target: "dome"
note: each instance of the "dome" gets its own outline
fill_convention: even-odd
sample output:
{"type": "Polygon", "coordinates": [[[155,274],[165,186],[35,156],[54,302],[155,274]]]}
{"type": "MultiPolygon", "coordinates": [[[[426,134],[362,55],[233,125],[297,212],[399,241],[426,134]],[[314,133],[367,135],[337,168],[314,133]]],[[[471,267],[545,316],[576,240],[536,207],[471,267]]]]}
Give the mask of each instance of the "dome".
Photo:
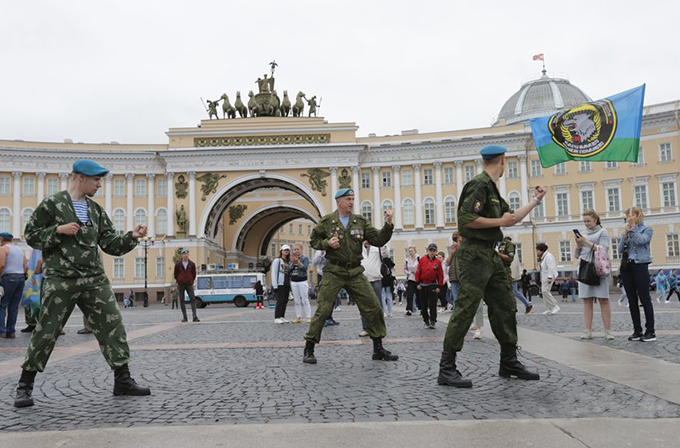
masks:
{"type": "Polygon", "coordinates": [[[534,118],[550,115],[562,109],[569,108],[592,101],[585,93],[566,79],[549,77],[544,69],[542,77],[523,84],[519,90],[507,100],[500,111],[495,125],[510,124],[528,120],[534,118]]]}

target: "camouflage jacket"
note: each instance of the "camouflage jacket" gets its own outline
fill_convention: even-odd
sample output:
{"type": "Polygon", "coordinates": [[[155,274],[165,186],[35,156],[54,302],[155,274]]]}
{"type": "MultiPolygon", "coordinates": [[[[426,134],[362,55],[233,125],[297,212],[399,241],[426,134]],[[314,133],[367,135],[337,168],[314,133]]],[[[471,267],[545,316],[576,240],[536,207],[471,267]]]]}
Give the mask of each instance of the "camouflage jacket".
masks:
{"type": "Polygon", "coordinates": [[[500,227],[496,227],[483,229],[472,229],[464,226],[480,217],[493,218],[501,218],[505,212],[512,212],[508,204],[501,196],[494,181],[491,178],[488,173],[482,172],[467,183],[464,187],[459,199],[459,205],[457,213],[459,230],[461,235],[466,238],[481,240],[492,242],[500,242],[503,238],[503,234],[500,227]]]}
{"type": "Polygon", "coordinates": [[[136,247],[137,241],[132,235],[131,231],[123,235],[117,235],[109,218],[101,206],[91,199],[87,197],[89,221],[87,224],[80,223],[75,213],[71,198],[67,191],[62,191],[42,201],[32,215],[25,229],[25,239],[32,248],[43,250],[43,271],[46,277],[85,278],[106,275],[98,247],[108,254],[115,256],[121,256],[136,247]],[[61,235],[56,232],[58,226],[78,221],[81,226],[76,236],[61,235]]]}

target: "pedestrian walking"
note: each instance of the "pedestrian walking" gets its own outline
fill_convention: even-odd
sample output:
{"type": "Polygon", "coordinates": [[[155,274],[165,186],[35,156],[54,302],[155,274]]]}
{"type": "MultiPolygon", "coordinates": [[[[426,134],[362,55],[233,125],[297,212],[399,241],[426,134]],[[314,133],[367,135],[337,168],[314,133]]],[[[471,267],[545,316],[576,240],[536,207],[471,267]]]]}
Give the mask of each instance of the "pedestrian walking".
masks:
{"type": "Polygon", "coordinates": [[[669,303],[671,297],[675,292],[680,302],[680,288],[678,282],[677,269],[672,269],[667,277],[668,289],[668,295],[665,300],[665,303],[669,303]]]}
{"type": "Polygon", "coordinates": [[[566,279],[565,281],[562,281],[559,285],[559,292],[561,293],[562,297],[561,301],[564,303],[568,302],[568,300],[570,293],[570,288],[569,283],[566,279]]]}
{"type": "Polygon", "coordinates": [[[264,288],[260,280],[258,280],[255,284],[253,290],[254,288],[256,299],[255,309],[263,309],[264,289],[264,288]]]}
{"type": "Polygon", "coordinates": [[[194,262],[189,259],[189,250],[185,248],[180,251],[181,259],[174,265],[174,278],[177,284],[180,306],[183,317],[182,322],[188,321],[185,303],[185,293],[189,296],[193,319],[193,322],[200,322],[196,309],[196,299],[194,289],[194,283],[196,279],[196,266],[194,262]]]}
{"type": "Polygon", "coordinates": [[[538,243],[536,246],[541,272],[541,291],[546,309],[543,313],[545,315],[550,315],[555,314],[561,310],[557,303],[551,292],[552,286],[558,274],[555,259],[552,253],[548,252],[548,246],[544,243],[538,243]]]}
{"type": "Polygon", "coordinates": [[[417,255],[415,246],[410,246],[408,249],[408,255],[405,261],[404,268],[404,273],[406,277],[406,317],[411,316],[417,303],[417,284],[415,280],[415,275],[420,257],[417,255]]]}
{"type": "Polygon", "coordinates": [[[437,318],[437,308],[438,296],[443,280],[443,270],[441,262],[437,256],[437,248],[436,244],[432,243],[428,245],[427,256],[420,258],[415,278],[417,285],[418,293],[420,300],[419,306],[425,327],[429,329],[435,329],[437,318]]]}
{"type": "Polygon", "coordinates": [[[97,339],[105,359],[114,372],[113,395],[150,395],[149,388],[139,386],[130,375],[129,367],[130,353],[125,330],[117,302],[106,274],[99,249],[112,256],[121,256],[135,248],[138,240],[146,235],[146,226],[140,225],[122,235],[118,235],[103,208],[92,199],[101,185],[101,177],[107,174],[108,170],[90,160],[79,160],[74,163],[68,190],[57,193],[43,200],[33,213],[25,229],[26,242],[33,248],[42,250],[44,279],[42,298],[42,306],[37,325],[31,336],[16,393],[14,405],[18,407],[33,406],[32,392],[36,373],[44,371],[59,334],[77,304],[84,314],[97,339]]]}
{"type": "Polygon", "coordinates": [[[280,247],[279,256],[273,261],[271,269],[271,283],[276,295],[275,323],[280,324],[289,323],[285,316],[287,305],[291,290],[290,275],[291,267],[290,246],[285,244],[280,247]]]}
{"type": "Polygon", "coordinates": [[[178,287],[175,281],[171,288],[170,292],[171,300],[171,310],[178,309],[179,309],[178,298],[178,287]]]}
{"type": "Polygon", "coordinates": [[[385,224],[379,232],[362,216],[353,214],[354,200],[354,191],[345,187],[335,194],[337,210],[323,217],[311,233],[310,244],[318,250],[326,250],[327,263],[324,268],[324,274],[316,312],[305,336],[306,343],[302,362],[313,364],[317,362],[314,352],[315,346],[320,340],[325,321],[331,311],[335,297],[341,288],[346,288],[366,320],[367,330],[373,342],[373,360],[397,361],[398,357],[382,347],[382,340],[386,335],[385,321],[378,302],[366,277],[361,275],[364,269],[361,264],[363,241],[367,241],[373,246],[382,247],[390,240],[393,229],[391,209],[385,212],[385,224]]]}
{"type": "Polygon", "coordinates": [[[576,279],[572,276],[571,276],[569,280],[570,293],[571,295],[572,303],[576,303],[576,295],[578,291],[578,283],[576,279]]]}
{"type": "Polygon", "coordinates": [[[402,305],[402,302],[404,294],[406,290],[405,286],[401,280],[397,281],[396,291],[399,305],[402,305]]]}
{"type": "Polygon", "coordinates": [[[448,267],[448,274],[451,292],[451,301],[450,308],[452,312],[455,308],[455,304],[458,298],[459,288],[459,267],[456,255],[462,241],[459,230],[455,230],[452,234],[452,243],[449,249],[449,254],[446,260],[448,267]]]}
{"type": "Polygon", "coordinates": [[[393,313],[395,278],[391,272],[395,265],[389,255],[389,249],[385,246],[379,250],[380,257],[381,291],[381,295],[379,298],[381,302],[381,307],[383,311],[384,317],[390,318],[394,317],[393,313]]]}
{"type": "Polygon", "coordinates": [[[449,278],[448,273],[449,267],[446,261],[446,254],[440,250],[437,255],[442,267],[443,273],[443,281],[438,296],[441,307],[437,312],[445,313],[450,311],[449,306],[449,278]]]}
{"type": "Polygon", "coordinates": [[[648,267],[652,260],[650,249],[650,244],[653,237],[653,229],[644,224],[644,214],[640,208],[632,207],[625,211],[626,224],[623,236],[619,242],[618,248],[621,255],[620,272],[626,294],[628,298],[631,317],[634,331],[632,335],[628,337],[628,341],[656,341],[654,312],[650,294],[650,276],[648,267]],[[641,303],[645,314],[645,332],[642,331],[639,303],[641,303]]]}
{"type": "Polygon", "coordinates": [[[519,292],[518,286],[518,282],[520,279],[519,266],[519,257],[516,256],[516,246],[511,237],[506,236],[500,246],[498,251],[505,268],[514,298],[520,301],[525,307],[525,314],[529,314],[532,310],[533,306],[526,298],[523,294],[519,292]]]}
{"type": "Polygon", "coordinates": [[[28,266],[28,262],[22,250],[17,247],[13,242],[13,235],[9,233],[5,232],[0,234],[0,285],[4,290],[4,294],[0,302],[0,338],[16,338],[16,323],[18,316],[18,311],[24,288],[28,266]]]}
{"type": "Polygon", "coordinates": [[[667,278],[663,269],[660,269],[655,277],[655,281],[657,297],[656,299],[657,303],[661,303],[661,301],[668,291],[668,285],[667,278]]]}
{"type": "MultiPolygon", "coordinates": [[[[586,340],[593,339],[592,330],[594,301],[599,303],[603,323],[605,340],[615,340],[610,331],[611,313],[609,286],[611,281],[610,274],[605,276],[600,278],[600,285],[588,285],[579,281],[579,297],[583,300],[585,333],[580,338],[586,340]]],[[[608,254],[611,244],[611,240],[607,230],[603,228],[598,214],[594,210],[590,209],[583,212],[583,220],[586,230],[582,233],[575,234],[576,245],[575,258],[588,261],[594,258],[595,251],[602,249],[608,254]]]]}
{"type": "MultiPolygon", "coordinates": [[[[386,246],[379,248],[371,245],[368,241],[363,241],[363,247],[361,264],[364,269],[363,274],[370,284],[377,299],[384,317],[385,317],[385,306],[382,299],[382,262],[381,264],[382,255],[388,256],[389,252],[386,246]]],[[[362,330],[359,334],[360,337],[367,337],[369,334],[365,317],[362,314],[361,318],[362,330]]]]}
{"type": "Polygon", "coordinates": [[[295,243],[293,246],[293,251],[291,255],[290,270],[290,282],[296,316],[292,323],[300,323],[302,319],[302,308],[304,308],[305,317],[308,323],[311,323],[311,307],[309,299],[309,292],[308,277],[307,273],[310,261],[303,253],[303,247],[301,243],[295,243]]]}
{"type": "Polygon", "coordinates": [[[521,286],[522,290],[522,294],[526,297],[529,302],[531,302],[530,290],[531,280],[531,276],[528,274],[526,269],[523,269],[520,279],[521,286]]]}

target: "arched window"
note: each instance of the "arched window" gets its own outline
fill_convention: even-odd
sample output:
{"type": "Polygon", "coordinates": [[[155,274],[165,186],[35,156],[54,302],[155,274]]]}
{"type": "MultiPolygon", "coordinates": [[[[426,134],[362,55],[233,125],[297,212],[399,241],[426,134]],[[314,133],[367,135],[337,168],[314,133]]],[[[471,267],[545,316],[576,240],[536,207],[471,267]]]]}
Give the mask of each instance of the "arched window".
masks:
{"type": "Polygon", "coordinates": [[[514,191],[509,194],[509,205],[512,210],[517,210],[522,207],[521,206],[521,201],[519,193],[515,191],[514,191]]]}
{"type": "Polygon", "coordinates": [[[134,225],[135,227],[139,225],[146,225],[147,223],[147,214],[145,210],[143,209],[139,209],[135,212],[134,219],[134,225]]]}
{"type": "Polygon", "coordinates": [[[426,198],[424,201],[424,216],[425,224],[435,224],[435,204],[433,198],[426,198]]]}
{"type": "Polygon", "coordinates": [[[393,210],[393,204],[391,200],[384,200],[382,204],[382,211],[383,213],[388,210],[393,210]]]}
{"type": "Polygon", "coordinates": [[[452,197],[447,197],[445,200],[445,223],[456,223],[456,218],[455,199],[452,197]]]}
{"type": "Polygon", "coordinates": [[[0,208],[0,232],[10,232],[11,219],[11,215],[10,210],[6,208],[2,208],[1,210],[0,208]]]}
{"type": "Polygon", "coordinates": [[[166,209],[158,209],[156,216],[156,233],[163,235],[167,234],[168,226],[168,217],[166,209]]]}
{"type": "Polygon", "coordinates": [[[125,213],[122,209],[118,209],[113,212],[113,225],[116,231],[116,233],[120,234],[124,233],[125,229],[125,213]]]}
{"type": "Polygon", "coordinates": [[[407,198],[403,202],[403,217],[404,225],[414,225],[414,203],[412,199],[407,198]]]}
{"type": "MultiPolygon", "coordinates": [[[[29,208],[27,208],[23,210],[22,215],[22,229],[25,229],[25,228],[29,221],[33,213],[33,209],[29,208]]],[[[23,233],[25,233],[25,230],[24,231],[23,233]]]]}
{"type": "Polygon", "coordinates": [[[361,209],[361,213],[364,218],[367,219],[370,224],[372,221],[372,206],[371,202],[367,201],[366,201],[362,203],[361,209]]]}

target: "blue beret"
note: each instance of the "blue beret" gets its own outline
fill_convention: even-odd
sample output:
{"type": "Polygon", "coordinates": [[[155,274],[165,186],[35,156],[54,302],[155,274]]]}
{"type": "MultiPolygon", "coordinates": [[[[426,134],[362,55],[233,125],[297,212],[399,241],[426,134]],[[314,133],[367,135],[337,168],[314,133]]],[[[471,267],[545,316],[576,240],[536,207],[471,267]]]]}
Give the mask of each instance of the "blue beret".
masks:
{"type": "Polygon", "coordinates": [[[483,159],[491,159],[504,154],[507,152],[507,148],[503,146],[497,145],[488,145],[481,149],[480,154],[483,159]]]}
{"type": "Polygon", "coordinates": [[[100,177],[105,175],[109,173],[109,170],[103,167],[97,163],[91,160],[85,159],[80,159],[73,163],[73,172],[93,177],[100,177]]]}
{"type": "Polygon", "coordinates": [[[1,232],[0,235],[0,239],[13,239],[13,235],[11,233],[7,232],[1,232]]]}
{"type": "Polygon", "coordinates": [[[349,188],[346,188],[338,190],[334,196],[335,199],[338,199],[342,197],[350,196],[354,196],[354,191],[349,188]]]}

